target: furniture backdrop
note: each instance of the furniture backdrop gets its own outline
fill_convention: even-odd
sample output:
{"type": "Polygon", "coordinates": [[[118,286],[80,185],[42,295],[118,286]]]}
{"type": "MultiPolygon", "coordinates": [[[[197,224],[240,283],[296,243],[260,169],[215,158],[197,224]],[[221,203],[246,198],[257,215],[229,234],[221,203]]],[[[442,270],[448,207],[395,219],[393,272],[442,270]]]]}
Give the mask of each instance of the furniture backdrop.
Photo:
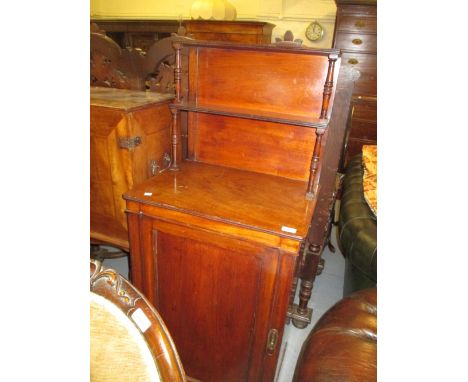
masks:
{"type": "Polygon", "coordinates": [[[171,337],[163,321],[155,309],[137,289],[114,270],[103,268],[99,262],[91,261],[90,266],[90,382],[109,382],[128,381],[155,382],[162,381],[181,382],[187,380],[184,370],[171,337]]]}
{"type": "Polygon", "coordinates": [[[126,216],[124,212],[125,206],[122,194],[133,186],[154,175],[164,167],[164,155],[170,153],[170,132],[171,116],[168,105],[174,95],[108,88],[92,87],[90,94],[90,197],[91,239],[92,243],[109,244],[124,250],[129,250],[126,216]]]}
{"type": "Polygon", "coordinates": [[[354,67],[361,73],[360,78],[356,82],[353,97],[351,125],[347,142],[346,156],[344,162],[348,161],[353,156],[361,152],[362,146],[366,144],[376,144],[377,138],[377,0],[336,0],[337,10],[333,46],[342,51],[342,65],[354,67]]]}
{"type": "Polygon", "coordinates": [[[317,323],[304,343],[296,365],[293,381],[298,382],[310,381],[317,382],[373,382],[377,380],[377,288],[370,288],[355,293],[341,300],[326,312],[317,323]]]}
{"type": "Polygon", "coordinates": [[[122,48],[111,38],[95,24],[91,24],[90,45],[91,58],[90,62],[91,86],[96,86],[138,90],[148,90],[163,93],[175,93],[173,73],[174,55],[171,37],[164,38],[153,43],[145,53],[131,48],[122,48]]]}
{"type": "Polygon", "coordinates": [[[357,290],[371,287],[377,284],[377,219],[369,207],[364,197],[363,188],[363,173],[362,154],[358,154],[351,159],[348,163],[343,181],[338,230],[338,241],[341,251],[346,259],[344,290],[345,296],[357,290]]]}
{"type": "Polygon", "coordinates": [[[332,195],[321,191],[333,188],[320,182],[334,177],[332,159],[328,161],[329,168],[323,165],[329,139],[336,144],[343,133],[350,102],[353,79],[346,71],[341,74],[339,52],[335,50],[316,50],[291,44],[262,46],[200,41],[181,38],[175,40],[176,60],[176,95],[172,106],[171,170],[147,180],[126,193],[132,279],[163,316],[173,337],[189,376],[205,381],[273,381],[294,280],[307,260],[302,261],[303,249],[308,246],[307,237],[318,204],[328,207],[332,195]],[[182,93],[182,49],[188,49],[188,90],[182,93]],[[180,113],[188,112],[188,135],[180,135],[180,113]],[[187,153],[183,153],[181,140],[186,141],[187,153]]]}
{"type": "Polygon", "coordinates": [[[271,39],[272,29],[276,26],[270,23],[255,21],[227,21],[205,20],[186,20],[182,21],[170,20],[109,20],[92,19],[91,21],[99,26],[100,29],[104,30],[109,37],[116,41],[121,48],[131,47],[140,49],[146,52],[152,46],[154,42],[169,36],[173,33],[178,33],[178,29],[180,25],[185,27],[187,34],[196,39],[208,40],[225,41],[254,44],[267,44],[271,43],[271,39]]]}

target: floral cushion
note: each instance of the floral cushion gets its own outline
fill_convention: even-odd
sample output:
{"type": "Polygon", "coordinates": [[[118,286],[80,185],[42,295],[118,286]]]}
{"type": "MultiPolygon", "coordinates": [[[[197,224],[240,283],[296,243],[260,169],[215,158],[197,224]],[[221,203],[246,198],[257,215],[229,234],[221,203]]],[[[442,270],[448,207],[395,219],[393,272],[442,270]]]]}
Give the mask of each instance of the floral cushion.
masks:
{"type": "Polygon", "coordinates": [[[364,171],[363,178],[363,185],[364,197],[369,206],[373,213],[377,216],[377,145],[364,145],[362,149],[362,154],[364,171]]]}

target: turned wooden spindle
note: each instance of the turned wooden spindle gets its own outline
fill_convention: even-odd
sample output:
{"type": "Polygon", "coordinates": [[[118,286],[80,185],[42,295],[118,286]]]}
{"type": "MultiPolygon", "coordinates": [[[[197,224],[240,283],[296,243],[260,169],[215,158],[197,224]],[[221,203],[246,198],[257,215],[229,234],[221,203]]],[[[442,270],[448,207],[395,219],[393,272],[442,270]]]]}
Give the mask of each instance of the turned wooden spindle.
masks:
{"type": "Polygon", "coordinates": [[[175,98],[174,103],[181,103],[181,76],[182,71],[181,64],[181,56],[182,44],[179,42],[175,42],[173,43],[173,47],[175,50],[175,67],[174,71],[175,91],[175,98]]]}
{"type": "Polygon", "coordinates": [[[322,138],[325,131],[324,129],[316,129],[316,139],[313,153],[311,161],[309,178],[306,196],[307,199],[310,200],[314,198],[315,194],[317,179],[317,175],[321,156],[321,152],[322,138]]]}
{"type": "Polygon", "coordinates": [[[329,57],[329,63],[326,81],[324,87],[323,95],[323,99],[321,111],[320,118],[327,118],[328,110],[333,87],[333,83],[334,73],[335,64],[339,56],[335,54],[331,54],[329,57]]]}
{"type": "MultiPolygon", "coordinates": [[[[179,171],[178,157],[180,136],[179,121],[179,110],[176,108],[171,108],[172,117],[171,138],[171,156],[172,160],[169,169],[173,171],[179,171]]],[[[175,66],[174,70],[175,92],[175,98],[173,102],[175,104],[179,104],[182,102],[181,91],[181,75],[182,71],[181,64],[181,56],[182,44],[177,41],[173,43],[173,47],[175,50],[175,66]]]]}
{"type": "Polygon", "coordinates": [[[179,110],[171,108],[172,117],[171,136],[171,156],[172,160],[170,165],[169,170],[175,171],[179,171],[178,159],[179,145],[179,134],[180,136],[179,129],[178,120],[179,110]]]}

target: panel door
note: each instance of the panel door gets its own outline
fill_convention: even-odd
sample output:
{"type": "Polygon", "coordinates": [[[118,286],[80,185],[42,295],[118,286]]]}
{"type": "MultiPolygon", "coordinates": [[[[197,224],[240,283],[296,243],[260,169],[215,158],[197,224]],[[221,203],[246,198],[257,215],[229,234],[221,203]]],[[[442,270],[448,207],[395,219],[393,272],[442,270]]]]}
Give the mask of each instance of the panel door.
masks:
{"type": "Polygon", "coordinates": [[[131,246],[132,280],[155,305],[169,329],[188,375],[203,381],[252,381],[273,380],[285,320],[296,257],[290,254],[283,254],[278,249],[266,247],[181,225],[134,216],[128,222],[140,220],[130,230],[131,246]],[[278,331],[277,346],[272,350],[267,350],[267,337],[274,328],[278,331]],[[133,229],[138,224],[139,230],[133,229]]]}

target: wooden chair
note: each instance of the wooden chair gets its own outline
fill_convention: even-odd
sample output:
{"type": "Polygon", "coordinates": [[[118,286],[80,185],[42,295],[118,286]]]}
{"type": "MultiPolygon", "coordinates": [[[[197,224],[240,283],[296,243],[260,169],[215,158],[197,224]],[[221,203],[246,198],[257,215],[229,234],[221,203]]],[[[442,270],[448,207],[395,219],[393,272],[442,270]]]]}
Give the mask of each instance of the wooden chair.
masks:
{"type": "Polygon", "coordinates": [[[131,284],[114,270],[103,268],[99,261],[91,260],[90,265],[90,368],[90,381],[108,382],[123,381],[175,381],[188,381],[171,337],[159,314],[143,295],[131,284]]]}

